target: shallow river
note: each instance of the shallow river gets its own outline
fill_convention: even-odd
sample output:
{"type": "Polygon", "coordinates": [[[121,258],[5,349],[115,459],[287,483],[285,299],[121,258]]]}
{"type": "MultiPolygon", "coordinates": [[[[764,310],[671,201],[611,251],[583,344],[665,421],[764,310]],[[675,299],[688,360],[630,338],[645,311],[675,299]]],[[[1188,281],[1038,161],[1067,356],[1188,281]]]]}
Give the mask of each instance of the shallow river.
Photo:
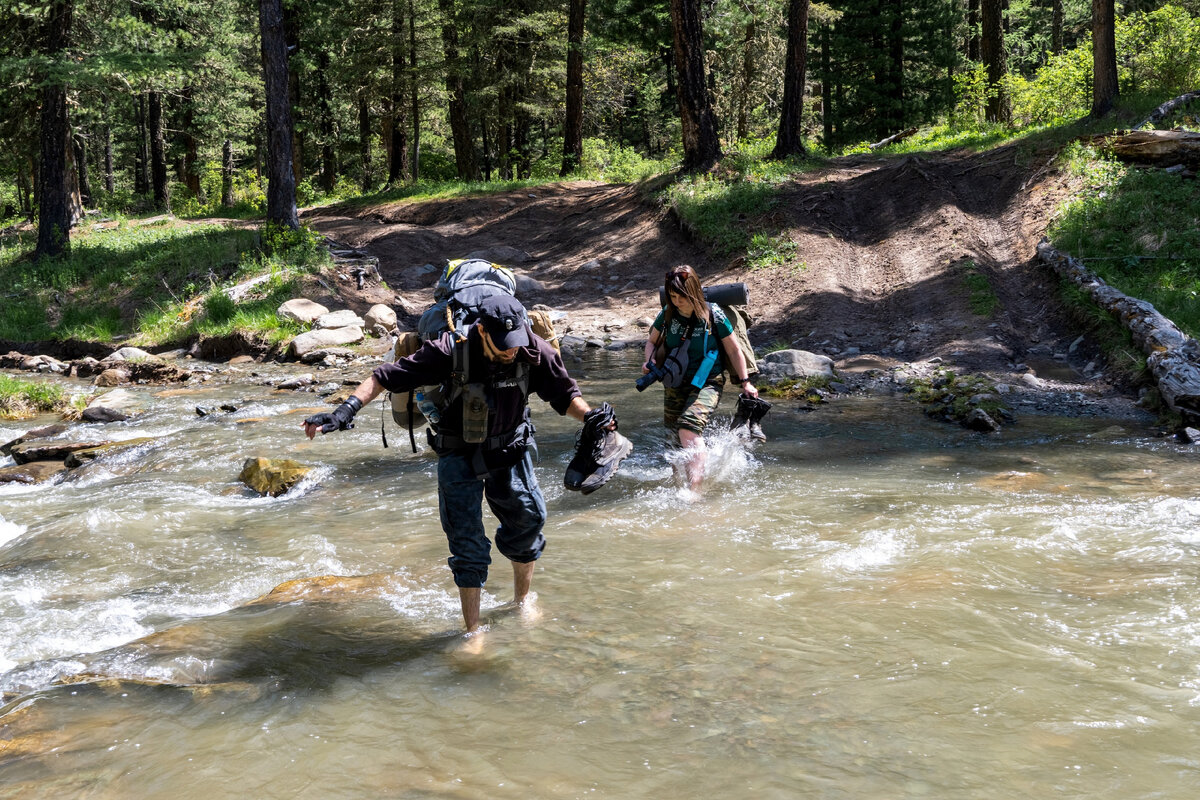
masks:
{"type": "MultiPolygon", "coordinates": [[[[298,426],[315,394],[274,392],[248,382],[174,396],[141,386],[148,412],[131,422],[93,428],[88,437],[160,436],[160,442],[89,466],[55,486],[0,487],[0,723],[0,797],[172,798],[793,798],[1194,797],[1200,781],[1200,513],[1200,455],[1127,420],[1027,416],[991,438],[929,420],[904,399],[843,398],[812,414],[779,403],[765,421],[770,441],[749,453],[720,432],[713,436],[712,477],[699,503],[681,498],[662,448],[660,390],[632,391],[633,359],[602,353],[583,366],[585,397],[612,400],[637,449],[608,487],[585,498],[561,488],[577,425],[535,400],[550,542],[534,578],[539,616],[510,612],[511,572],[501,558],[483,600],[490,623],[481,655],[465,652],[437,514],[433,457],[409,452],[406,436],[389,423],[389,450],[379,444],[379,405],[363,410],[356,430],[306,441],[298,426]],[[294,458],[319,468],[298,490],[277,499],[252,497],[236,480],[243,459],[257,455],[294,458]],[[290,601],[243,605],[287,581],[326,575],[377,575],[290,601]],[[193,408],[228,402],[241,410],[200,419],[193,408]]],[[[0,424],[4,442],[47,420],[0,424]]]]}

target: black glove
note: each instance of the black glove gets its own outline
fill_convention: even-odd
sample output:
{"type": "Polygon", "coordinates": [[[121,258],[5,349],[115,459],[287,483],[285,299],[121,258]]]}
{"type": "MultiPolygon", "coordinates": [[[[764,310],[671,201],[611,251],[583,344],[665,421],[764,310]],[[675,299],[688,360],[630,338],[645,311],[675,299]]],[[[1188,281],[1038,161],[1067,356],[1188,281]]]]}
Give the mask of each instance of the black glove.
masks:
{"type": "Polygon", "coordinates": [[[617,430],[617,419],[613,408],[609,403],[605,402],[598,407],[591,410],[585,414],[583,422],[584,431],[593,436],[598,436],[605,430],[609,429],[610,422],[613,430],[617,430]]]}
{"type": "Polygon", "coordinates": [[[320,432],[324,434],[337,430],[347,430],[354,427],[352,420],[356,414],[362,407],[361,401],[356,397],[352,395],[332,412],[315,414],[305,419],[305,424],[320,426],[320,432]]]}

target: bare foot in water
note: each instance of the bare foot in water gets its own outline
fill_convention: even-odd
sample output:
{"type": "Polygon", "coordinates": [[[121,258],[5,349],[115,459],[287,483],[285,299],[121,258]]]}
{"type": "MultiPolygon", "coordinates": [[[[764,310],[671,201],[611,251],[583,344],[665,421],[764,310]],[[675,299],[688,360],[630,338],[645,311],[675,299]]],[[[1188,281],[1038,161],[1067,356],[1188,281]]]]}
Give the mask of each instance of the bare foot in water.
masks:
{"type": "Polygon", "coordinates": [[[489,628],[486,624],[474,630],[463,635],[461,644],[456,648],[458,652],[465,655],[474,656],[480,655],[484,652],[487,635],[489,628]]]}
{"type": "Polygon", "coordinates": [[[542,617],[542,611],[538,602],[538,596],[536,592],[529,592],[520,602],[516,603],[517,610],[522,620],[528,623],[537,623],[542,617]]]}

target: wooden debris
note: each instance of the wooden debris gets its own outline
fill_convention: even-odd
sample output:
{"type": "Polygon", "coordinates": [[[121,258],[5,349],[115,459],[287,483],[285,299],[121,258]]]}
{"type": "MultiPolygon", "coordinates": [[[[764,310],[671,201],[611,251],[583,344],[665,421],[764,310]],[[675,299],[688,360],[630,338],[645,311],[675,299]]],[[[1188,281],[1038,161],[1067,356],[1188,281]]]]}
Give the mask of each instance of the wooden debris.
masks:
{"type": "Polygon", "coordinates": [[[1144,120],[1132,129],[1136,131],[1158,122],[1165,118],[1171,113],[1177,109],[1186,105],[1200,98],[1200,90],[1196,90],[1179,96],[1164,103],[1157,108],[1144,120]]]}
{"type": "Polygon", "coordinates": [[[1156,310],[1151,303],[1129,297],[1110,286],[1075,259],[1056,250],[1044,239],[1037,247],[1039,258],[1088,295],[1099,306],[1110,313],[1131,332],[1134,342],[1147,356],[1147,364],[1167,405],[1178,413],[1200,417],[1200,343],[1186,335],[1172,322],[1156,310]]]}
{"type": "Polygon", "coordinates": [[[912,127],[881,140],[868,146],[870,150],[878,149],[912,136],[918,131],[918,127],[912,127]]]}
{"type": "Polygon", "coordinates": [[[1181,131],[1137,131],[1110,138],[1103,145],[1121,160],[1170,165],[1187,164],[1200,165],[1200,133],[1181,131]]]}

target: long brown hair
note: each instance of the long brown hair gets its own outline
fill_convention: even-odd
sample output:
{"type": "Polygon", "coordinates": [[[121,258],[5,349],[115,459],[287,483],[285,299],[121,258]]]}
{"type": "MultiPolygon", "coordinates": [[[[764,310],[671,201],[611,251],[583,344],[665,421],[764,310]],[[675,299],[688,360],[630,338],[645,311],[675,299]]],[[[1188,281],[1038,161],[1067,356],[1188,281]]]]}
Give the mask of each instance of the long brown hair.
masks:
{"type": "Polygon", "coordinates": [[[665,274],[666,303],[663,324],[664,334],[677,310],[671,300],[671,292],[687,297],[692,302],[694,315],[703,322],[706,327],[711,324],[711,316],[708,304],[704,297],[702,285],[696,272],[691,266],[684,264],[672,268],[665,274]]]}

